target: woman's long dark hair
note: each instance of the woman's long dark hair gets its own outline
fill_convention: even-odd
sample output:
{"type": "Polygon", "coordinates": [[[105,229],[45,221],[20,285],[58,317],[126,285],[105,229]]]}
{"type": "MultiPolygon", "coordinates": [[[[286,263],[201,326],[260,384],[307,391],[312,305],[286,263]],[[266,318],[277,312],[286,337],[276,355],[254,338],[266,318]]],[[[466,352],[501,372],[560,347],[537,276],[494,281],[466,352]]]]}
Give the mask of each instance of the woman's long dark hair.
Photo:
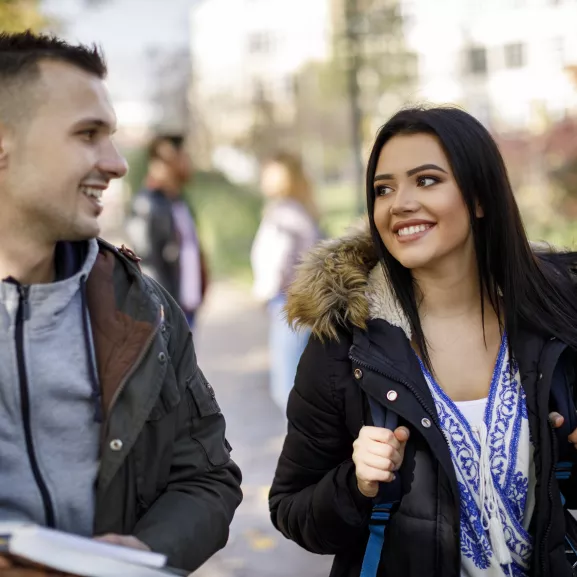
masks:
{"type": "Polygon", "coordinates": [[[486,294],[499,319],[503,319],[512,352],[521,325],[543,335],[557,337],[577,351],[577,291],[569,273],[569,264],[577,261],[575,253],[540,255],[534,252],[529,244],[517,204],[514,197],[504,162],[496,144],[486,129],[474,118],[460,109],[447,107],[405,109],[393,116],[379,131],[369,159],[366,186],[368,211],[372,236],[380,261],[398,299],[410,322],[415,342],[426,366],[432,370],[425,337],[420,322],[414,282],[411,272],[397,261],[386,248],[376,228],[373,215],[375,201],[374,180],[377,163],[383,146],[392,136],[425,133],[436,137],[444,150],[468,210],[474,242],[481,290],[480,294],[483,318],[486,294]],[[476,218],[476,212],[478,205],[483,211],[483,218],[476,218]]]}

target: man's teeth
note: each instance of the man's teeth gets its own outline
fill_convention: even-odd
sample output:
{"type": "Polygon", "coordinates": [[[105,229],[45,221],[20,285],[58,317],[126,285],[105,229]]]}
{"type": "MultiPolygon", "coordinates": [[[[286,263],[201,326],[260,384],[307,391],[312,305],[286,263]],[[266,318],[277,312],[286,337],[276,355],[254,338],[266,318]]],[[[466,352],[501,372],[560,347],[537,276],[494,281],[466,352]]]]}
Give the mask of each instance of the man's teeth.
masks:
{"type": "Polygon", "coordinates": [[[102,199],[103,191],[102,189],[92,187],[82,186],[81,189],[82,192],[89,197],[97,200],[101,200],[102,199]]]}
{"type": "Polygon", "coordinates": [[[407,236],[423,232],[429,229],[433,225],[427,224],[421,224],[423,225],[412,226],[399,229],[398,234],[400,236],[407,236]]]}

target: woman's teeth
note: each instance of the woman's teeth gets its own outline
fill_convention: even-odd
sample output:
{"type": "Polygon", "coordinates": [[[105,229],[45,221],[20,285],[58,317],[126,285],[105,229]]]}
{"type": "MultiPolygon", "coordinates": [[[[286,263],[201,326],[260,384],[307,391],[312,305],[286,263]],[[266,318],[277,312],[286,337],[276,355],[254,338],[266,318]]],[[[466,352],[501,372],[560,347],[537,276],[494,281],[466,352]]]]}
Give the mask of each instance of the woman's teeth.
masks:
{"type": "Polygon", "coordinates": [[[407,236],[423,232],[427,230],[434,225],[428,224],[421,224],[423,225],[412,226],[399,229],[397,233],[400,236],[407,236]]]}

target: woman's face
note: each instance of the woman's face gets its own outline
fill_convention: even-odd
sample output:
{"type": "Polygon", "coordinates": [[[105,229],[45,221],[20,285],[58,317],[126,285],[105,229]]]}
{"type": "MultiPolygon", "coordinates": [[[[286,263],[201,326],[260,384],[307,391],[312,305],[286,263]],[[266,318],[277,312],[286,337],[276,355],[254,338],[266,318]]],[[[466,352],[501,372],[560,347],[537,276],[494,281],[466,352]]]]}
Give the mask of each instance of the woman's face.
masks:
{"type": "Polygon", "coordinates": [[[470,257],[474,250],[473,240],[468,211],[460,190],[456,183],[448,160],[437,138],[430,134],[396,135],[386,143],[379,156],[374,181],[375,198],[374,209],[374,221],[384,245],[394,258],[407,268],[414,270],[436,267],[448,258],[463,256],[470,257]]]}
{"type": "Polygon", "coordinates": [[[271,162],[264,167],[261,177],[261,188],[263,195],[267,198],[277,198],[283,196],[290,186],[290,175],[288,170],[283,164],[276,162],[271,162]]]}

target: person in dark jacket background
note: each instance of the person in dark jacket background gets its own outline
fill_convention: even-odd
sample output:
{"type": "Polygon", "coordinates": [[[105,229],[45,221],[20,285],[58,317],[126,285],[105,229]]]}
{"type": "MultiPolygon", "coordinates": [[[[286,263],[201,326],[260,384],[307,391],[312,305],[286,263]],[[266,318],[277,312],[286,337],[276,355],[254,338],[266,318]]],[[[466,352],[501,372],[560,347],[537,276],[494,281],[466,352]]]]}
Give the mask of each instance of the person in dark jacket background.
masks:
{"type": "MultiPolygon", "coordinates": [[[[576,430],[559,439],[551,428],[563,425],[563,417],[553,412],[549,394],[555,370],[573,381],[577,333],[577,299],[572,267],[577,254],[534,253],[527,240],[502,158],[493,140],[481,124],[461,110],[449,108],[416,108],[399,112],[378,133],[366,171],[369,228],[323,244],[306,258],[288,295],[288,321],[312,329],[313,335],[302,357],[288,404],[289,427],[269,497],[272,522],[284,535],[312,552],[335,555],[331,577],[359,577],[363,566],[371,514],[380,487],[385,502],[388,488],[399,482],[401,496],[389,523],[376,575],[389,577],[572,576],[564,548],[565,517],[554,467],[561,453],[575,460],[576,430]],[[370,403],[379,403],[399,416],[399,426],[393,431],[373,426],[370,403]]],[[[563,489],[570,503],[576,496],[572,480],[563,489]]]]}
{"type": "MultiPolygon", "coordinates": [[[[106,65],[98,48],[66,43],[56,37],[26,33],[0,35],[0,522],[30,523],[127,547],[151,550],[166,555],[169,566],[192,572],[226,544],[233,515],[242,499],[240,470],[230,457],[230,447],[225,438],[225,422],[212,388],[198,366],[190,331],[182,311],[164,288],[140,271],[135,255],[125,247],[118,249],[97,238],[103,197],[110,182],[125,175],[127,167],[113,140],[117,120],[105,85],[106,65]]],[[[19,561],[0,555],[0,574],[8,574],[6,566],[19,561]]]]}
{"type": "Polygon", "coordinates": [[[127,223],[127,230],[131,244],[142,260],[141,265],[143,270],[163,286],[181,306],[192,328],[195,316],[203,300],[207,285],[207,269],[194,216],[183,193],[183,188],[193,175],[193,167],[185,146],[185,137],[179,134],[158,134],[150,143],[148,149],[148,170],[143,189],[136,194],[132,203],[132,211],[127,223]]]}

